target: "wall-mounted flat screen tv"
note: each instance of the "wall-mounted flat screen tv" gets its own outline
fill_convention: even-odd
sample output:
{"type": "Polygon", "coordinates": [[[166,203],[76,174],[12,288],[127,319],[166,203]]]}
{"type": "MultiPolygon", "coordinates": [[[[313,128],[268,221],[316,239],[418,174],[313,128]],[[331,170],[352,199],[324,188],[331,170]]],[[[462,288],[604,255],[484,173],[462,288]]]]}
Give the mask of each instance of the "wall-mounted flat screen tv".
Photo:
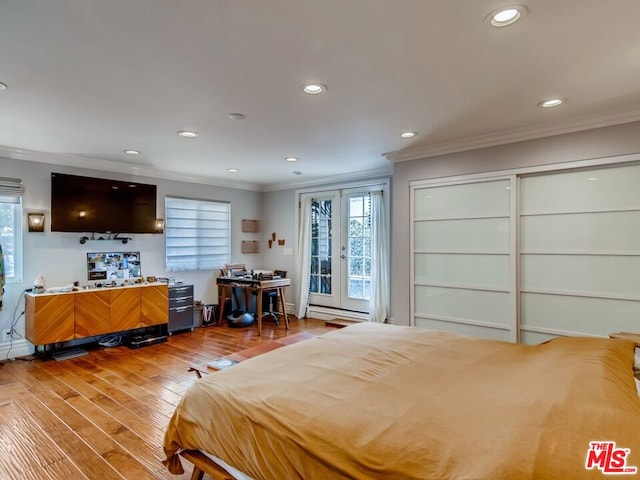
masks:
{"type": "Polygon", "coordinates": [[[92,253],[87,253],[87,264],[88,280],[121,280],[141,278],[140,252],[94,252],[92,253]]]}
{"type": "Polygon", "coordinates": [[[51,230],[59,232],[137,233],[155,233],[156,205],[156,185],[55,173],[51,173],[51,230]]]}

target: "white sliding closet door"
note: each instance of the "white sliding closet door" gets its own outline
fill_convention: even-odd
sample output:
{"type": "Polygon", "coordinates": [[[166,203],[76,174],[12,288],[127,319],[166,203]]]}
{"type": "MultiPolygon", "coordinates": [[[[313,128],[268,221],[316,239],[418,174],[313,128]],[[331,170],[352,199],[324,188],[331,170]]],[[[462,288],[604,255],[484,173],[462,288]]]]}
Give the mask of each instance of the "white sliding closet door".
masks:
{"type": "Polygon", "coordinates": [[[525,176],[520,179],[520,320],[521,338],[524,343],[536,343],[558,335],[577,334],[604,336],[617,331],[638,331],[640,316],[640,165],[623,166],[525,176]]]}
{"type": "Polygon", "coordinates": [[[516,268],[512,253],[515,243],[513,223],[514,213],[510,177],[447,185],[412,185],[412,277],[411,321],[416,326],[502,340],[516,340],[516,317],[514,277],[516,268]]]}

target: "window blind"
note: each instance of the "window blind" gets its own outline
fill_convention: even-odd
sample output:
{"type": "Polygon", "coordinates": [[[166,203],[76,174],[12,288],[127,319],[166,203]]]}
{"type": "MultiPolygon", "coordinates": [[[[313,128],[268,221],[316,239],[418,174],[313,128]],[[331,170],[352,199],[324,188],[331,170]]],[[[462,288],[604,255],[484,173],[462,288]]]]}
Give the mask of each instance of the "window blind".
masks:
{"type": "Polygon", "coordinates": [[[0,200],[4,203],[19,203],[24,191],[24,188],[22,184],[22,180],[2,177],[0,177],[0,200]]]}
{"type": "Polygon", "coordinates": [[[166,271],[183,271],[213,269],[220,268],[230,262],[231,253],[230,230],[230,204],[226,202],[213,201],[173,197],[166,197],[165,227],[166,247],[166,271]]]}
{"type": "Polygon", "coordinates": [[[15,283],[22,282],[22,207],[21,202],[24,189],[22,184],[22,180],[2,177],[0,177],[0,243],[2,255],[0,253],[0,285],[4,284],[4,280],[8,283],[15,283]]]}

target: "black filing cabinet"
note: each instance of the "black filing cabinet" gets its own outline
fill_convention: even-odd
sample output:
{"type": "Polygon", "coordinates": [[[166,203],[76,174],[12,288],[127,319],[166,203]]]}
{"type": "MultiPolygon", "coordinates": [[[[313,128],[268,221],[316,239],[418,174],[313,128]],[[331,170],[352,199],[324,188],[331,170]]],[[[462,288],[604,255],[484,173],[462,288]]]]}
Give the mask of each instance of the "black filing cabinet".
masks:
{"type": "Polygon", "coordinates": [[[178,284],[169,286],[169,313],[168,330],[170,334],[177,331],[189,329],[193,330],[194,326],[193,303],[193,285],[188,285],[178,284]]]}

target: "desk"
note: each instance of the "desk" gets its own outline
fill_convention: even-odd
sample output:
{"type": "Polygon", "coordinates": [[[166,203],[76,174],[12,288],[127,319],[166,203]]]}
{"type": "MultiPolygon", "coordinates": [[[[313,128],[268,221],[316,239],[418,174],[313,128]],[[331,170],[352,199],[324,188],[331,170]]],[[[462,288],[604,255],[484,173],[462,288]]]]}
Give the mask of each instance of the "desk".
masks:
{"type": "Polygon", "coordinates": [[[282,278],[270,280],[258,280],[242,278],[226,277],[218,277],[216,282],[220,292],[219,305],[218,323],[222,324],[224,313],[224,307],[229,288],[243,288],[247,297],[252,292],[257,292],[257,312],[256,312],[258,327],[258,334],[261,335],[262,327],[262,297],[264,292],[276,290],[278,295],[282,315],[284,319],[285,329],[289,328],[288,318],[286,313],[284,289],[291,284],[291,280],[287,278],[282,278]]]}

